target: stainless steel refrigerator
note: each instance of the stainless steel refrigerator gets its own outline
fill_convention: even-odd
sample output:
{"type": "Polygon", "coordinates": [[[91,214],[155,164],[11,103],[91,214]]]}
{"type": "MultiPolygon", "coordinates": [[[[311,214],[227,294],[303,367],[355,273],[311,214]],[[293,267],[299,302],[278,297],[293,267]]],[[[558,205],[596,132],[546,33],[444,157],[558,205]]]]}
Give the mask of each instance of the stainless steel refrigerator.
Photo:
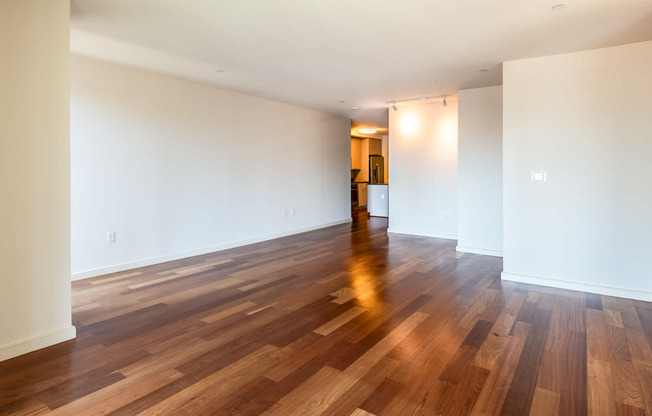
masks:
{"type": "Polygon", "coordinates": [[[385,184],[384,175],[384,160],[383,156],[379,155],[370,155],[369,160],[369,184],[385,184]]]}

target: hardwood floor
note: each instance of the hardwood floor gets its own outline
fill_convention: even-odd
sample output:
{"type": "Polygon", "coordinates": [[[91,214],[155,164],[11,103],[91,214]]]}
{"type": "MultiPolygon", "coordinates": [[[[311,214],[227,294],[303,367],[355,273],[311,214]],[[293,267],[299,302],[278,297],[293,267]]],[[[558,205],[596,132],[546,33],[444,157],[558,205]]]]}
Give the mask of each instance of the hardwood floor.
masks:
{"type": "Polygon", "coordinates": [[[643,302],[500,281],[501,258],[455,253],[455,241],[386,234],[387,220],[356,215],[353,224],[338,226],[259,244],[73,283],[73,320],[78,330],[78,339],[0,363],[0,414],[23,415],[136,415],[422,415],[652,415],[652,304],[643,302]]]}

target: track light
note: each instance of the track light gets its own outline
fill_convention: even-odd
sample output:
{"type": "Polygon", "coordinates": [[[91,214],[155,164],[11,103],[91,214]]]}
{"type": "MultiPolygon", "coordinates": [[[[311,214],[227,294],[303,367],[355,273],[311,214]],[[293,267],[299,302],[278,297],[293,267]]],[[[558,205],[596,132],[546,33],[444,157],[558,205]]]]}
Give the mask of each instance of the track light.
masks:
{"type": "Polygon", "coordinates": [[[399,103],[413,101],[424,101],[432,99],[443,98],[443,106],[447,106],[446,97],[451,96],[450,94],[446,94],[442,95],[436,96],[431,96],[415,98],[406,99],[400,100],[387,101],[384,103],[388,104],[392,104],[392,110],[397,111],[396,103],[399,103]]]}

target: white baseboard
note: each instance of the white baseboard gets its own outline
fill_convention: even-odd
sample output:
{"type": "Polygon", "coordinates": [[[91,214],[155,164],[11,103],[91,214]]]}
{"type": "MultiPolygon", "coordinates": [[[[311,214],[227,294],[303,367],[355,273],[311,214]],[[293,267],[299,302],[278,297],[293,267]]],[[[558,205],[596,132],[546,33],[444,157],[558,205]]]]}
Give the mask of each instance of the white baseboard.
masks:
{"type": "Polygon", "coordinates": [[[504,272],[500,275],[502,280],[518,282],[551,287],[579,291],[597,294],[638,300],[652,302],[652,292],[634,290],[623,288],[599,285],[540,277],[504,272]]]}
{"type": "Polygon", "coordinates": [[[75,281],[107,274],[115,273],[133,269],[176,260],[210,253],[261,242],[315,230],[353,222],[351,218],[341,220],[323,224],[316,226],[297,229],[285,232],[268,235],[211,246],[152,258],[95,269],[72,273],[71,280],[75,281]]]}
{"type": "Polygon", "coordinates": [[[442,233],[435,233],[425,232],[417,230],[404,229],[396,228],[388,228],[387,232],[389,233],[409,235],[427,237],[445,239],[449,239],[456,240],[458,236],[454,234],[442,233]]]}
{"type": "Polygon", "coordinates": [[[499,250],[485,249],[473,247],[463,246],[458,245],[456,248],[456,251],[461,252],[473,254],[486,255],[490,256],[503,257],[503,251],[499,250]]]}
{"type": "Polygon", "coordinates": [[[0,361],[2,361],[22,355],[33,351],[76,338],[76,329],[73,325],[65,328],[38,336],[25,339],[9,344],[0,347],[0,361]]]}

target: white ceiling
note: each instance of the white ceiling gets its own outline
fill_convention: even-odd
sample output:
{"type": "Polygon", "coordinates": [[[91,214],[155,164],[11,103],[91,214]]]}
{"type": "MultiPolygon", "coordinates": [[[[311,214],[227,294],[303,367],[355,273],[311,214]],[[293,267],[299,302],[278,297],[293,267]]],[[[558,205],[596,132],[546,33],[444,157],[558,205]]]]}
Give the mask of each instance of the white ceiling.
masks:
{"type": "Polygon", "coordinates": [[[652,0],[565,0],[565,10],[552,12],[551,7],[564,0],[394,0],[78,0],[71,3],[71,49],[74,53],[159,71],[262,97],[347,116],[362,125],[387,126],[387,101],[455,93],[461,89],[502,84],[502,62],[518,59],[652,40],[652,0]]]}

